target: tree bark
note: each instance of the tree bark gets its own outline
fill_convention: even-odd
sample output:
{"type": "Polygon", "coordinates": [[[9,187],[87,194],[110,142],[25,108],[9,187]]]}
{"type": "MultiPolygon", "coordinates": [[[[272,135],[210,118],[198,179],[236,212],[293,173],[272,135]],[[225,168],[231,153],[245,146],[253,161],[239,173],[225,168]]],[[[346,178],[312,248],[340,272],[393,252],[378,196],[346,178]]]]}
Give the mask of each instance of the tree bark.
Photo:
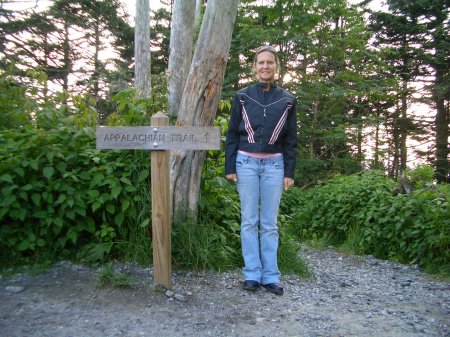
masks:
{"type": "Polygon", "coordinates": [[[150,79],[150,37],[150,13],[149,0],[136,0],[136,16],[135,39],[135,79],[134,83],[137,91],[137,97],[144,99],[150,97],[151,80],[150,79]]]}
{"type": "Polygon", "coordinates": [[[357,100],[357,107],[356,114],[357,122],[356,120],[357,130],[357,154],[359,162],[363,165],[363,153],[362,149],[363,137],[362,133],[363,129],[362,112],[361,114],[362,106],[362,100],[361,96],[358,95],[357,100]]]}
{"type": "MultiPolygon", "coordinates": [[[[448,140],[449,136],[449,124],[450,120],[449,111],[449,106],[445,104],[445,95],[449,95],[448,88],[446,94],[440,94],[436,88],[433,92],[433,96],[436,107],[435,127],[436,133],[436,153],[435,176],[438,183],[449,183],[449,167],[450,167],[448,158],[449,150],[448,140]]],[[[439,68],[436,72],[436,87],[442,88],[444,79],[439,68]]]]}
{"type": "Polygon", "coordinates": [[[177,0],[174,4],[174,9],[172,15],[172,22],[170,38],[170,50],[168,67],[169,81],[168,114],[171,117],[177,117],[184,88],[189,71],[192,57],[194,28],[195,24],[195,18],[196,0],[177,0]]]}
{"type": "Polygon", "coordinates": [[[379,150],[380,138],[379,134],[380,128],[380,110],[377,106],[376,112],[377,120],[375,130],[375,139],[374,158],[374,165],[377,169],[379,166],[379,150]]]}
{"type": "Polygon", "coordinates": [[[449,65],[448,61],[448,33],[448,28],[444,29],[447,16],[443,6],[441,12],[436,16],[438,22],[432,35],[436,58],[432,65],[435,71],[435,77],[434,86],[432,91],[432,95],[436,110],[435,122],[436,142],[435,178],[438,183],[449,183],[450,165],[448,156],[450,151],[448,139],[449,139],[449,127],[450,119],[449,108],[450,86],[448,82],[449,65]]]}
{"type": "MultiPolygon", "coordinates": [[[[231,41],[235,18],[237,13],[239,0],[224,1],[220,0],[210,0],[207,5],[205,13],[187,81],[184,89],[177,121],[178,126],[212,126],[215,117],[219,100],[231,41]]],[[[175,221],[186,217],[189,213],[197,217],[201,172],[205,155],[205,151],[177,151],[172,153],[170,162],[173,217],[175,221]]]]}
{"type": "Polygon", "coordinates": [[[392,120],[392,134],[391,147],[392,165],[389,172],[389,176],[393,178],[397,178],[399,176],[400,148],[399,120],[400,108],[397,102],[397,105],[393,113],[392,120]]]}
{"type": "Polygon", "coordinates": [[[71,50],[70,44],[69,31],[70,26],[66,18],[64,22],[64,36],[63,49],[64,57],[63,55],[64,61],[64,67],[62,79],[63,81],[62,87],[63,87],[63,103],[66,114],[68,110],[67,105],[69,82],[69,75],[72,71],[71,50]]]}
{"type": "Polygon", "coordinates": [[[92,76],[93,84],[93,95],[95,99],[95,104],[99,103],[98,102],[99,94],[99,84],[100,64],[99,55],[101,42],[100,41],[100,25],[98,21],[96,21],[95,24],[94,32],[95,36],[94,55],[94,71],[92,76]]]}
{"type": "Polygon", "coordinates": [[[64,21],[64,42],[63,46],[64,56],[64,61],[63,82],[63,90],[65,94],[68,90],[68,78],[70,73],[72,69],[71,57],[70,56],[71,52],[69,34],[69,24],[66,19],[66,21],[64,21]]]}
{"type": "Polygon", "coordinates": [[[407,121],[407,114],[408,104],[407,102],[409,93],[408,92],[408,82],[405,80],[403,80],[402,92],[401,101],[401,116],[399,125],[400,147],[400,173],[402,173],[406,170],[407,166],[407,138],[408,134],[407,121]]]}

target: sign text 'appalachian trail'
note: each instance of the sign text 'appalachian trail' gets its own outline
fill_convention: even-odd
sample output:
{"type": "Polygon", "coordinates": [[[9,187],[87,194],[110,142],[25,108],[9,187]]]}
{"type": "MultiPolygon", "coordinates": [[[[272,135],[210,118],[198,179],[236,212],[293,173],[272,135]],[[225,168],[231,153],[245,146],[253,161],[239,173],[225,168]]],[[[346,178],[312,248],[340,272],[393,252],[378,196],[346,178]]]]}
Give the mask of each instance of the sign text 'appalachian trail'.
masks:
{"type": "Polygon", "coordinates": [[[220,150],[220,143],[221,131],[220,127],[199,127],[195,126],[191,127],[163,126],[143,126],[141,127],[97,127],[96,132],[96,147],[99,149],[136,149],[159,150],[185,149],[186,150],[220,150]]]}

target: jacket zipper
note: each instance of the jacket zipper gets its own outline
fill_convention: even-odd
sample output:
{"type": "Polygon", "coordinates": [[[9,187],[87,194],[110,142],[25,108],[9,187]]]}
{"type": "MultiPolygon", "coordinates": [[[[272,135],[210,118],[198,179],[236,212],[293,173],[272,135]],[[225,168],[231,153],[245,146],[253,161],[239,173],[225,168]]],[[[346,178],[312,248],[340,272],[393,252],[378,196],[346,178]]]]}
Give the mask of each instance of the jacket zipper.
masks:
{"type": "Polygon", "coordinates": [[[265,123],[266,114],[267,100],[268,91],[263,91],[264,106],[263,107],[263,121],[261,129],[260,146],[260,152],[262,152],[262,144],[263,134],[265,123]]]}

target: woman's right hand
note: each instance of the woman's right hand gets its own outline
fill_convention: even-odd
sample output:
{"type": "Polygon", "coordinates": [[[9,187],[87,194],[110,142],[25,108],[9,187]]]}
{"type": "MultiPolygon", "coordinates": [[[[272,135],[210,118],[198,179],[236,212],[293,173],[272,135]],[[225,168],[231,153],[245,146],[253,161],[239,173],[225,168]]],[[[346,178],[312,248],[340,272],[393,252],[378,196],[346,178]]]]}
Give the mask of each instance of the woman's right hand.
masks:
{"type": "Polygon", "coordinates": [[[237,182],[237,175],[235,174],[228,174],[227,176],[226,174],[226,179],[233,182],[237,182]]]}

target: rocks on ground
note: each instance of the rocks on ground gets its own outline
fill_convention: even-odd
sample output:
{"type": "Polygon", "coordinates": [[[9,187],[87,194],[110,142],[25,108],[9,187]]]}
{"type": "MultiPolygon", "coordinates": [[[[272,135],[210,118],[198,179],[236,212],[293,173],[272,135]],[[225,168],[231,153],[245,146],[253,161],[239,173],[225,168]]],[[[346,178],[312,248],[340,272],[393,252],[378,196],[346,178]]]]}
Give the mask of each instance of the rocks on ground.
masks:
{"type": "Polygon", "coordinates": [[[290,275],[283,275],[284,296],[277,296],[263,290],[253,293],[243,292],[241,274],[238,270],[226,273],[210,272],[175,272],[173,278],[174,285],[172,290],[163,290],[152,283],[152,271],[132,264],[116,264],[116,269],[137,279],[136,285],[131,288],[98,287],[99,270],[64,262],[59,263],[46,273],[34,276],[26,274],[17,275],[11,278],[0,278],[0,336],[186,336],[374,336],[393,337],[422,336],[433,337],[450,336],[450,283],[436,280],[424,274],[416,267],[376,259],[370,256],[346,256],[332,249],[322,250],[303,248],[299,254],[306,260],[313,275],[310,279],[303,279],[290,275]]]}

